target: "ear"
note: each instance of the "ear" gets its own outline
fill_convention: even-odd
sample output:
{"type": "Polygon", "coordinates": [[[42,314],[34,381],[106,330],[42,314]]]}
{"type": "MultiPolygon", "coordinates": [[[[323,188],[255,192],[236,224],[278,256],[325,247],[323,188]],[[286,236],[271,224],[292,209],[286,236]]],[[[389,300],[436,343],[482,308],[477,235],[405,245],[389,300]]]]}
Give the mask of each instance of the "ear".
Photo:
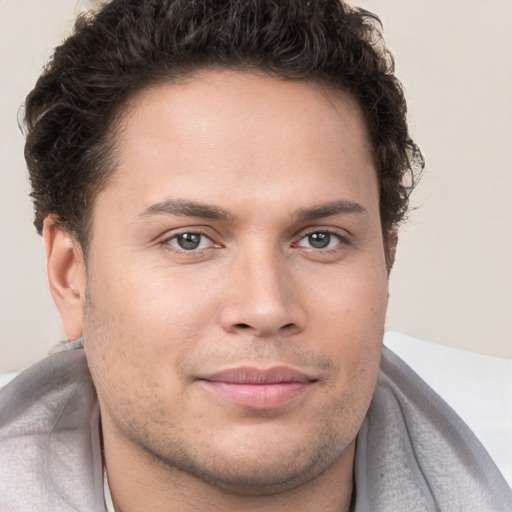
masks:
{"type": "Polygon", "coordinates": [[[75,339],[83,336],[83,305],[85,297],[86,283],[86,269],[81,246],[76,240],[63,230],[53,217],[47,217],[44,222],[43,229],[43,235],[45,246],[48,278],[52,297],[59,311],[65,332],[69,339],[75,339]]]}
{"type": "Polygon", "coordinates": [[[397,247],[398,241],[398,227],[395,225],[387,232],[386,237],[386,259],[388,274],[390,273],[392,268],[395,261],[397,247]]]}

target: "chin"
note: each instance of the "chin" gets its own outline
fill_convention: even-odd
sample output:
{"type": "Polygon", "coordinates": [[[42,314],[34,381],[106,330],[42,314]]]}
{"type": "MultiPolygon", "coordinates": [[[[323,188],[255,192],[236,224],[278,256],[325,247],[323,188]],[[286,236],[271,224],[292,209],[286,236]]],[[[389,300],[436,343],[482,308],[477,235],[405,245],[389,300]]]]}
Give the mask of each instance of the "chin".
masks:
{"type": "Polygon", "coordinates": [[[207,441],[195,439],[195,443],[182,442],[179,446],[174,442],[166,447],[160,446],[154,450],[145,445],[144,450],[162,462],[169,468],[182,472],[229,493],[244,496],[258,496],[273,495],[290,490],[314,479],[332,466],[343,462],[344,458],[352,464],[350,453],[343,457],[353,443],[342,436],[316,430],[314,435],[310,432],[299,435],[295,432],[283,429],[269,428],[256,425],[244,427],[230,436],[209,437],[207,441]]]}

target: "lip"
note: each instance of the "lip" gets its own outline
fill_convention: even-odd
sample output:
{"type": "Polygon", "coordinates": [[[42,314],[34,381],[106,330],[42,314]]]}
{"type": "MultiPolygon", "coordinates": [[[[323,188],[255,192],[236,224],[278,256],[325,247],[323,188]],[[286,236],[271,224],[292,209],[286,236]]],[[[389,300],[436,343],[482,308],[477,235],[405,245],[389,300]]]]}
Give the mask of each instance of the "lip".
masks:
{"type": "Polygon", "coordinates": [[[316,380],[295,369],[282,366],[265,369],[261,369],[245,366],[225,370],[200,378],[202,385],[209,391],[224,399],[241,406],[254,409],[271,409],[283,406],[304,394],[315,384],[316,380]]]}

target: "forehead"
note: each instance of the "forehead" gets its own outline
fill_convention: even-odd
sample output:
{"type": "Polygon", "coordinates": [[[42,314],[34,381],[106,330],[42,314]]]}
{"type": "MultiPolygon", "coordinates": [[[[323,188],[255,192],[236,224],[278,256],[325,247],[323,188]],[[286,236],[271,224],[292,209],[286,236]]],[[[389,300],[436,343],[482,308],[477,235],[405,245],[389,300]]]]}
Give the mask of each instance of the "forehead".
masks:
{"type": "Polygon", "coordinates": [[[257,74],[225,71],[211,71],[199,74],[177,83],[166,83],[144,90],[131,99],[124,112],[117,142],[118,163],[113,180],[101,195],[125,195],[129,203],[144,209],[162,200],[164,195],[209,202],[234,204],[235,199],[250,200],[254,206],[293,194],[298,201],[314,203],[344,199],[361,200],[357,197],[339,197],[342,193],[349,196],[377,195],[376,179],[367,128],[357,102],[347,93],[330,89],[315,83],[285,80],[257,74]]]}
{"type": "MultiPolygon", "coordinates": [[[[184,140],[191,135],[197,143],[201,142],[200,135],[209,139],[216,135],[224,135],[218,128],[237,128],[239,142],[249,135],[255,135],[265,125],[271,131],[287,132],[296,137],[301,129],[306,136],[306,122],[329,142],[340,135],[340,126],[345,129],[343,135],[358,138],[371,154],[367,128],[359,105],[349,92],[333,88],[319,82],[291,80],[259,73],[224,70],[200,72],[176,82],[167,82],[142,90],[131,99],[122,111],[123,132],[128,135],[136,129],[150,129],[159,117],[167,116],[169,135],[184,140]],[[311,125],[312,121],[319,121],[318,125],[311,125]],[[249,133],[240,129],[254,129],[249,133]],[[213,133],[209,128],[217,128],[213,133]]],[[[232,132],[228,134],[232,138],[236,134],[232,132]]]]}

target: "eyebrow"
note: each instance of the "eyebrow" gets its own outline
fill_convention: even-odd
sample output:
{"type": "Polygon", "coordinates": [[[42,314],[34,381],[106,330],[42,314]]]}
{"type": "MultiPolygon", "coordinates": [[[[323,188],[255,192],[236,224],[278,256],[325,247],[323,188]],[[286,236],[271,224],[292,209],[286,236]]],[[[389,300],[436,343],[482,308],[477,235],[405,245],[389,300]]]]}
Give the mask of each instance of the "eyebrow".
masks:
{"type": "Polygon", "coordinates": [[[365,207],[355,201],[347,200],[339,200],[321,204],[307,209],[302,209],[297,212],[297,217],[299,221],[306,221],[343,214],[350,214],[354,213],[361,214],[369,214],[365,207]]]}
{"type": "MultiPolygon", "coordinates": [[[[153,204],[135,218],[141,218],[149,216],[163,214],[168,215],[194,217],[215,220],[232,221],[236,218],[232,213],[218,206],[193,201],[177,199],[172,199],[153,204]]],[[[355,213],[362,214],[367,214],[367,210],[360,204],[354,201],[348,200],[338,200],[317,205],[310,208],[298,210],[295,215],[300,222],[338,215],[355,213]]]]}
{"type": "Polygon", "coordinates": [[[138,218],[161,214],[203,218],[215,220],[224,220],[226,221],[233,220],[234,216],[226,210],[220,207],[192,201],[176,199],[172,199],[154,204],[149,207],[136,217],[138,218]]]}

